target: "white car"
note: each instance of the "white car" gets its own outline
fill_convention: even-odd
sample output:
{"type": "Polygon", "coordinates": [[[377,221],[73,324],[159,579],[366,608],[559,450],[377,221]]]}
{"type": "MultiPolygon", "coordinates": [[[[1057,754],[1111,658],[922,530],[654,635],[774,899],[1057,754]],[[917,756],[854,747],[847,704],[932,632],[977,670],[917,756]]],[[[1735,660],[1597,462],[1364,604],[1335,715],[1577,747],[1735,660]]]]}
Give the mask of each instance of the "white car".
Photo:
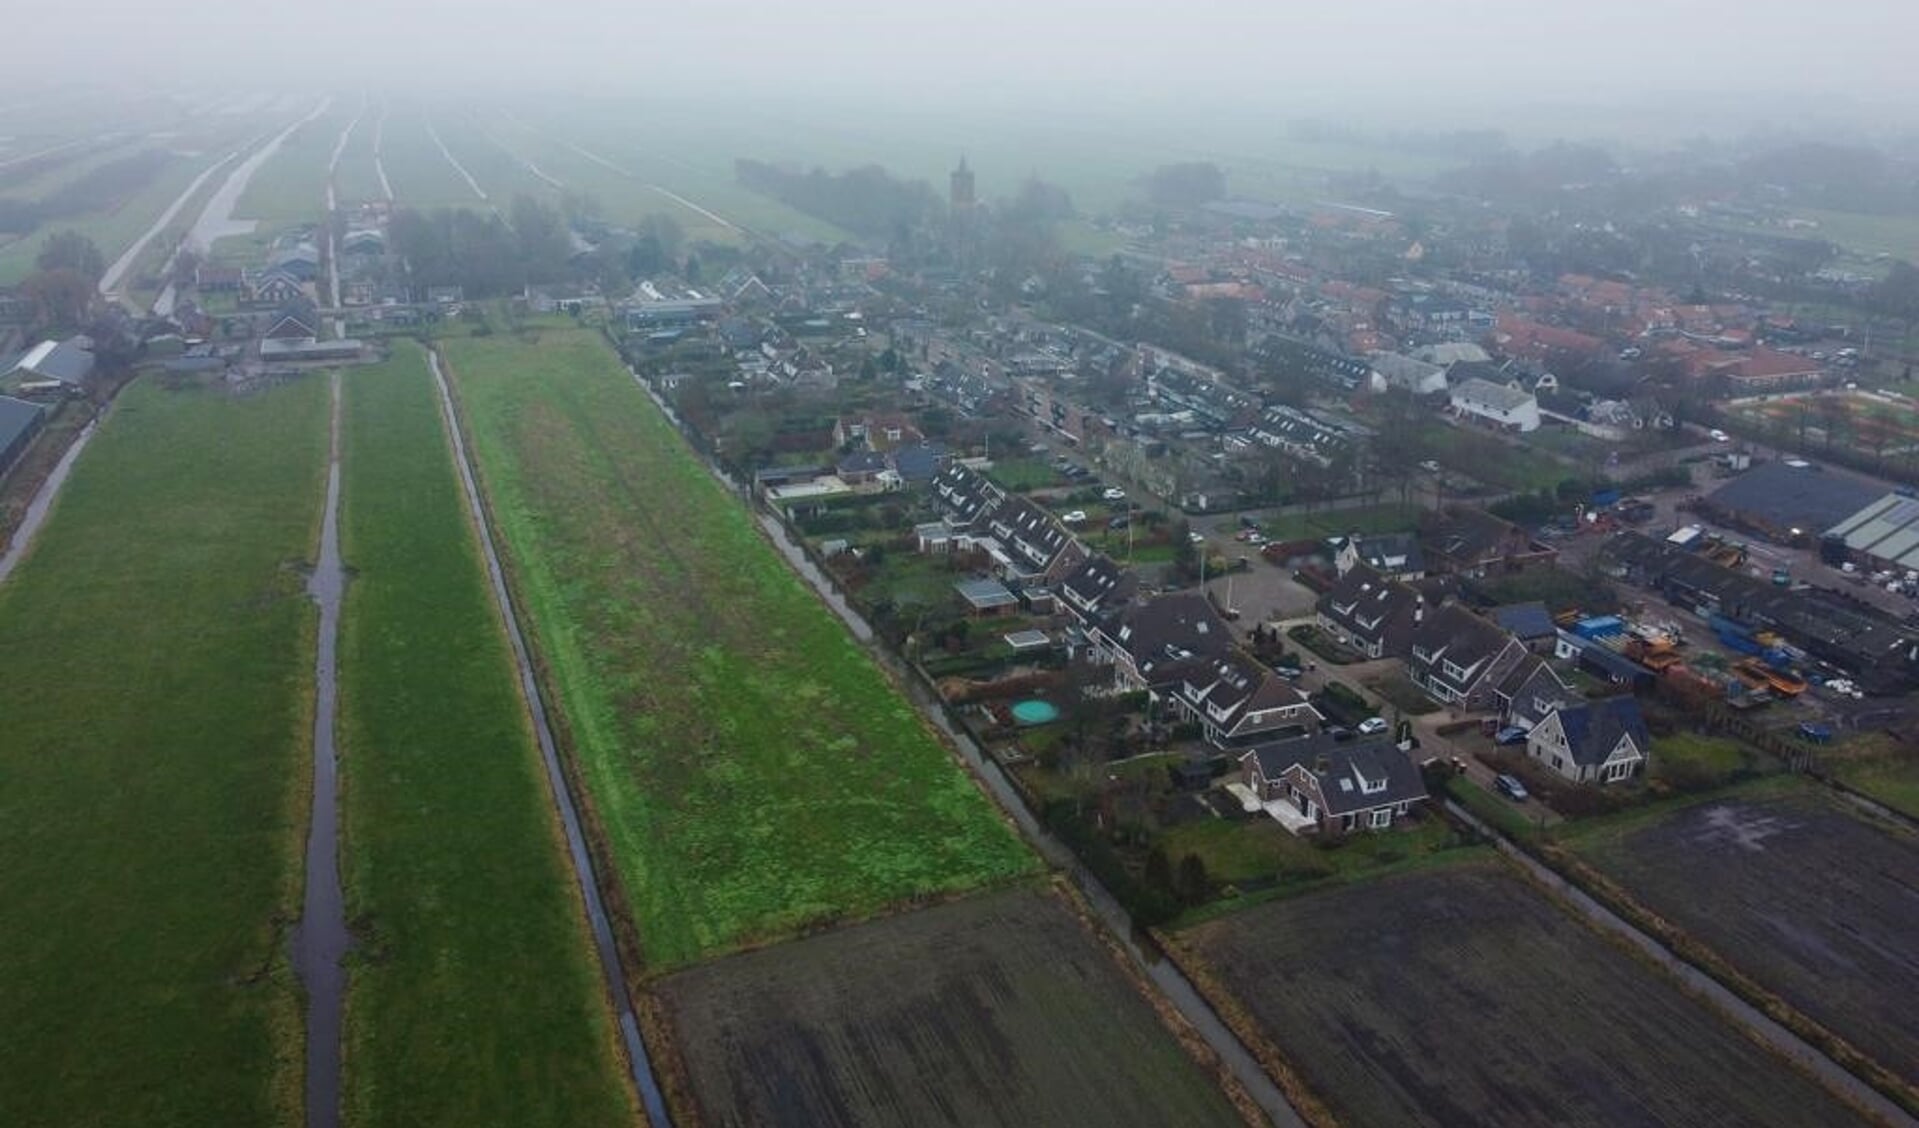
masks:
{"type": "Polygon", "coordinates": [[[1708,432],[1710,438],[1713,442],[1722,443],[1730,441],[1730,436],[1722,430],[1718,429],[1713,429],[1708,432]]]}
{"type": "Polygon", "coordinates": [[[1424,460],[1419,465],[1421,469],[1430,473],[1435,473],[1439,472],[1441,468],[1439,463],[1435,460],[1424,460]]]}
{"type": "Polygon", "coordinates": [[[1074,510],[1063,515],[1061,519],[1065,524],[1077,524],[1085,522],[1087,518],[1086,512],[1082,510],[1074,510]]]}
{"type": "Polygon", "coordinates": [[[1357,731],[1364,735],[1373,735],[1386,732],[1389,726],[1387,722],[1382,718],[1375,716],[1362,721],[1357,727],[1357,731]]]}
{"type": "Polygon", "coordinates": [[[1117,487],[1109,487],[1103,491],[1102,497],[1105,501],[1120,501],[1125,499],[1127,495],[1125,491],[1117,487]]]}

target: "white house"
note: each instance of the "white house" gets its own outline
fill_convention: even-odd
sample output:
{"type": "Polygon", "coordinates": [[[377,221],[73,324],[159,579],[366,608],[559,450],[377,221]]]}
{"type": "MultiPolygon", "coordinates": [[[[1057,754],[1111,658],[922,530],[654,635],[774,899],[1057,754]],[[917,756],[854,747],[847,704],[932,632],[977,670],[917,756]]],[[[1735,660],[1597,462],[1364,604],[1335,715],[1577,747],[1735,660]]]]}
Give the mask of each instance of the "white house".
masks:
{"type": "Polygon", "coordinates": [[[1573,782],[1619,782],[1638,774],[1646,764],[1651,741],[1634,697],[1622,696],[1555,709],[1529,731],[1527,742],[1528,755],[1573,782]]]}
{"type": "Polygon", "coordinates": [[[1537,430],[1542,423],[1537,397],[1531,392],[1473,377],[1465,381],[1451,392],[1450,405],[1455,414],[1504,430],[1525,433],[1537,430]]]}

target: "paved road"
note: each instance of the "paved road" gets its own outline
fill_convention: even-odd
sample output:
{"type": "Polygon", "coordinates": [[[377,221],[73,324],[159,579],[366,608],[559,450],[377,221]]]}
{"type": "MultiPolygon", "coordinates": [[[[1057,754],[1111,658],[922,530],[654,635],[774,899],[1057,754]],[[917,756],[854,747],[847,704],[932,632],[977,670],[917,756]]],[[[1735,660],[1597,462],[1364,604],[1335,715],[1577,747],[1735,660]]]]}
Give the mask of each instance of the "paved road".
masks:
{"type": "Polygon", "coordinates": [[[528,648],[504,578],[497,550],[438,353],[429,351],[428,358],[436,382],[469,510],[483,549],[493,594],[511,643],[525,698],[532,718],[550,788],[561,817],[570,860],[582,894],[608,995],[614,1004],[632,1078],[652,1128],[671,1128],[671,1122],[633,1010],[623,963],[601,895],[574,798],[562,767],[548,716],[548,710],[533,669],[528,648]]]}

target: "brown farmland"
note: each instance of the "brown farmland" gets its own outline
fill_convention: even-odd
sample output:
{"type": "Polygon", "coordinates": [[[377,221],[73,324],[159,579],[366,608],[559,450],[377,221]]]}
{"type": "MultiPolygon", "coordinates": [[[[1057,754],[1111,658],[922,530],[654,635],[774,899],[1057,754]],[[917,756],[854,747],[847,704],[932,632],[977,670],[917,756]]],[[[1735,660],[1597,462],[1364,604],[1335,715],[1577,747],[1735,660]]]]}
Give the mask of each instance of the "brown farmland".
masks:
{"type": "Polygon", "coordinates": [[[1899,830],[1878,828],[1848,814],[1837,798],[1810,792],[1780,799],[1713,802],[1685,809],[1674,816],[1580,843],[1578,850],[1650,909],[1691,933],[1741,971],[1900,1076],[1919,1075],[1919,880],[1919,841],[1899,830]]]}
{"type": "Polygon", "coordinates": [[[1264,905],[1196,927],[1183,937],[1269,1040],[1344,1122],[1355,1124],[1848,1124],[1859,1117],[1706,1007],[1571,917],[1496,862],[1424,871],[1264,905]]]}
{"type": "Polygon", "coordinates": [[[705,1123],[717,1125],[1129,1125],[1234,1125],[1243,1123],[1214,1081],[1183,1051],[1117,963],[1057,896],[1045,890],[1021,889],[991,893],[715,961],[665,979],[659,987],[705,1123]]]}

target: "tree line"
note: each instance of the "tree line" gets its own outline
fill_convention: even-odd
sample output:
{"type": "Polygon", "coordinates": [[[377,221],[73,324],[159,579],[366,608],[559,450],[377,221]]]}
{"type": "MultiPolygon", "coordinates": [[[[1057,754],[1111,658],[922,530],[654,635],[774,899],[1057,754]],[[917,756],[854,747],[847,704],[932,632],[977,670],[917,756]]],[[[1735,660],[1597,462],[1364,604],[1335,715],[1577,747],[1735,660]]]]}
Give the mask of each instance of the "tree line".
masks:
{"type": "Polygon", "coordinates": [[[403,209],[395,214],[388,233],[393,247],[406,265],[408,283],[417,290],[441,286],[460,286],[470,300],[519,293],[524,287],[566,281],[574,276],[571,261],[573,248],[566,221],[556,209],[532,197],[516,195],[506,215],[446,207],[429,212],[403,209]]]}
{"type": "Polygon", "coordinates": [[[887,238],[939,220],[945,212],[937,193],[925,181],[897,179],[879,165],[869,165],[834,174],[817,167],[806,173],[765,162],[744,158],[735,161],[736,178],[741,185],[857,235],[887,238]]]}

